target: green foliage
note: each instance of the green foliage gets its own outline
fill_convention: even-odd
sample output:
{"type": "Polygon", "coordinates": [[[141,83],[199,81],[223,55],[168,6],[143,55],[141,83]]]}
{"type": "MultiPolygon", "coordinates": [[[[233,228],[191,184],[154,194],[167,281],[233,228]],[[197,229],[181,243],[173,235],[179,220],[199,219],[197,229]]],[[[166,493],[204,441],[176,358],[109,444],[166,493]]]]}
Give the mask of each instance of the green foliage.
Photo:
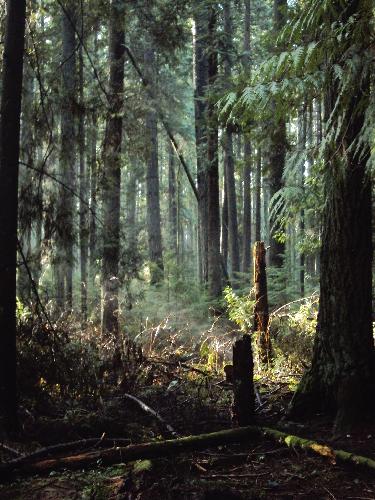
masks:
{"type": "Polygon", "coordinates": [[[30,397],[35,400],[49,398],[65,399],[72,398],[79,399],[87,397],[91,398],[98,395],[98,371],[101,363],[97,341],[92,332],[81,333],[79,324],[69,319],[61,320],[52,326],[42,320],[27,311],[27,309],[19,305],[18,310],[18,330],[17,340],[18,362],[18,383],[23,397],[30,397]]]}
{"type": "Polygon", "coordinates": [[[241,331],[246,332],[252,331],[253,327],[253,322],[255,301],[252,295],[252,292],[246,295],[240,296],[235,293],[232,288],[226,287],[224,290],[224,297],[227,308],[228,316],[233,321],[240,327],[241,331]]]}
{"type": "Polygon", "coordinates": [[[287,369],[294,373],[303,372],[310,363],[317,322],[318,304],[319,300],[317,294],[312,296],[284,306],[270,316],[270,327],[272,343],[276,360],[275,369],[287,369]]]}

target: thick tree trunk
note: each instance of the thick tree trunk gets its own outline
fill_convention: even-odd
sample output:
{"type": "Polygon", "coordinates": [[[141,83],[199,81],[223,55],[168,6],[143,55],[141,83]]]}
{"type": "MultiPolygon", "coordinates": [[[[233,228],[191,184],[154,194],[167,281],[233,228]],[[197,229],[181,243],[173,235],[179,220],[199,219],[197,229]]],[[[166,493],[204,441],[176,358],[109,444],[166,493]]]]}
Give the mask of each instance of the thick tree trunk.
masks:
{"type": "MultiPolygon", "coordinates": [[[[162,281],[164,272],[162,243],[160,207],[159,182],[158,143],[157,114],[153,109],[147,112],[145,128],[146,136],[146,151],[147,155],[146,159],[147,165],[146,179],[147,191],[147,211],[148,239],[150,266],[150,280],[151,284],[157,284],[162,281]]],[[[155,54],[153,48],[146,48],[144,56],[145,72],[148,76],[149,80],[155,82],[156,70],[155,54]]]]}
{"type": "MultiPolygon", "coordinates": [[[[218,120],[216,107],[212,98],[208,103],[207,107],[208,129],[208,142],[207,146],[208,162],[208,170],[207,174],[208,188],[208,290],[210,298],[217,298],[221,295],[222,289],[222,274],[221,270],[222,264],[220,250],[220,217],[219,194],[218,144],[218,120]]],[[[212,93],[217,78],[218,70],[218,55],[216,27],[217,21],[217,13],[214,5],[210,9],[208,32],[208,45],[209,49],[208,66],[208,80],[210,91],[212,93]]]]}
{"type": "Polygon", "coordinates": [[[61,110],[61,139],[60,162],[60,177],[65,186],[60,186],[59,201],[57,212],[56,257],[56,294],[57,306],[61,310],[66,306],[71,310],[73,303],[73,265],[74,223],[73,219],[74,209],[73,195],[75,174],[74,170],[76,158],[75,149],[75,141],[76,137],[75,128],[76,79],[76,63],[75,8],[75,3],[71,0],[66,5],[66,11],[62,12],[62,87],[61,110]]]}
{"type": "Polygon", "coordinates": [[[104,146],[104,174],[102,194],[103,198],[103,219],[104,223],[103,234],[102,283],[102,297],[103,301],[102,320],[102,331],[103,335],[113,334],[116,338],[118,334],[118,313],[119,305],[118,301],[119,285],[120,223],[121,160],[122,138],[122,116],[124,77],[124,50],[125,36],[124,32],[125,12],[125,0],[112,0],[109,33],[109,55],[110,71],[109,84],[110,98],[104,146]]]}
{"type": "MultiPolygon", "coordinates": [[[[285,164],[286,144],[286,129],[285,118],[280,116],[272,120],[270,132],[269,176],[270,195],[271,199],[283,186],[283,180],[282,178],[285,164]]],[[[270,219],[270,266],[282,267],[286,245],[278,240],[277,235],[279,229],[276,220],[277,217],[273,216],[270,219]]],[[[274,33],[276,39],[284,27],[286,20],[287,0],[274,0],[274,33]]]]}
{"type": "MultiPolygon", "coordinates": [[[[349,99],[339,117],[335,113],[327,131],[336,130],[338,118],[344,122],[340,123],[342,132],[336,144],[331,144],[327,154],[325,177],[326,202],[324,212],[321,257],[321,293],[316,337],[311,368],[305,374],[293,399],[291,409],[293,414],[297,416],[323,410],[335,414],[337,431],[345,430],[356,422],[363,421],[374,408],[373,388],[375,383],[374,344],[372,333],[372,283],[371,184],[366,169],[371,147],[366,142],[358,152],[353,144],[361,135],[370,93],[368,66],[362,56],[364,48],[357,44],[358,60],[363,61],[352,74],[349,99]]],[[[365,20],[370,31],[371,6],[367,9],[354,0],[345,8],[337,4],[338,20],[345,23],[349,17],[358,15],[361,20],[365,20]]],[[[337,83],[330,69],[325,102],[325,124],[335,107],[338,94],[337,83]]],[[[351,43],[350,38],[342,48],[342,54],[351,43]]],[[[363,32],[363,42],[368,39],[363,32]]],[[[331,69],[335,60],[329,62],[331,69]]]]}
{"type": "Polygon", "coordinates": [[[20,124],[24,44],[26,5],[25,0],[7,1],[7,16],[5,30],[1,98],[0,143],[0,294],[0,414],[1,420],[0,427],[4,427],[7,432],[16,431],[18,427],[17,408],[16,357],[16,277],[17,243],[18,191],[18,182],[20,143],[20,124]]]}
{"type": "Polygon", "coordinates": [[[197,182],[199,198],[198,202],[199,234],[199,274],[201,283],[208,283],[208,202],[207,198],[208,194],[207,177],[207,101],[208,71],[207,39],[208,33],[208,11],[205,3],[196,1],[194,6],[195,34],[194,46],[195,76],[195,123],[196,145],[197,167],[197,182]]]}

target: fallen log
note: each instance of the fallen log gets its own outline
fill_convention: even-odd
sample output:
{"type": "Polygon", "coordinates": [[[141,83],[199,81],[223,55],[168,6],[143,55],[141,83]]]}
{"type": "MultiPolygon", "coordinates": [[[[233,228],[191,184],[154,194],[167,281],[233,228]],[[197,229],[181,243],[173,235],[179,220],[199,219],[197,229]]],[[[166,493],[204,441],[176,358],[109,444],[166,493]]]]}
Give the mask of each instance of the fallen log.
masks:
{"type": "Polygon", "coordinates": [[[20,465],[11,462],[0,464],[0,479],[4,481],[12,478],[16,475],[44,474],[61,469],[79,469],[103,465],[112,465],[116,463],[124,463],[139,460],[175,456],[181,453],[197,451],[208,448],[233,443],[241,443],[250,438],[257,435],[270,438],[283,443],[290,447],[297,447],[313,452],[330,459],[333,464],[338,460],[375,469],[375,461],[369,458],[341,450],[336,450],[324,444],[265,427],[249,426],[226,430],[207,434],[197,435],[168,440],[131,445],[124,447],[117,447],[69,456],[47,459],[34,462],[27,462],[20,465]]]}

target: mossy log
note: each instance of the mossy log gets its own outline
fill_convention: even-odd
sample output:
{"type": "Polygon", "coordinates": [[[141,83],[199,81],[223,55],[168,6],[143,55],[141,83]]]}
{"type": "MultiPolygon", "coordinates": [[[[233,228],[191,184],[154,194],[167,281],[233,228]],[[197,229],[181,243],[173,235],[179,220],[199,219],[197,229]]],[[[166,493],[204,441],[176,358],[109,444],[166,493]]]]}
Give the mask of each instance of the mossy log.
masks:
{"type": "Polygon", "coordinates": [[[238,428],[168,440],[111,448],[57,458],[53,458],[19,464],[17,460],[6,463],[0,465],[0,479],[4,481],[19,475],[44,474],[61,469],[79,469],[101,465],[110,465],[138,460],[172,456],[182,453],[197,451],[208,448],[231,443],[242,443],[253,436],[260,435],[283,443],[290,447],[298,447],[329,458],[333,462],[340,461],[368,467],[375,470],[375,461],[369,458],[341,450],[335,450],[327,445],[269,428],[254,426],[247,426],[238,428]]]}

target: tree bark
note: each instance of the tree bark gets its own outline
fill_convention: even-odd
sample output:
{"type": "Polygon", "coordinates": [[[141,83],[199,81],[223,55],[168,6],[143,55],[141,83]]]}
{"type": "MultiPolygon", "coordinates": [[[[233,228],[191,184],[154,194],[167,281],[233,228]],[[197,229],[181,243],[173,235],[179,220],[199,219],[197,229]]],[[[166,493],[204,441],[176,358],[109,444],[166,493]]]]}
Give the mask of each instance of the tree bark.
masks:
{"type": "MultiPolygon", "coordinates": [[[[24,256],[30,269],[32,268],[33,259],[32,242],[32,227],[36,215],[33,177],[33,173],[32,169],[35,164],[35,154],[33,122],[34,86],[34,76],[33,71],[29,63],[25,63],[24,68],[21,126],[21,147],[20,151],[21,159],[27,165],[22,165],[19,176],[19,213],[18,230],[21,250],[24,256]]],[[[31,298],[31,284],[27,270],[20,257],[21,264],[18,270],[17,277],[17,292],[20,299],[27,305],[31,298]]]]}
{"type": "Polygon", "coordinates": [[[233,388],[234,394],[233,415],[233,419],[236,424],[240,426],[248,425],[254,421],[254,403],[255,397],[253,379],[253,359],[251,343],[251,336],[247,334],[233,344],[233,388]]]}
{"type": "Polygon", "coordinates": [[[81,285],[80,289],[81,295],[81,313],[83,321],[87,322],[87,298],[88,276],[87,272],[89,239],[88,216],[88,184],[86,168],[85,155],[86,142],[85,133],[85,111],[84,92],[83,59],[83,53],[82,46],[80,46],[79,53],[79,96],[80,104],[78,130],[79,154],[79,178],[80,182],[79,186],[80,198],[79,227],[80,247],[80,263],[81,285]]]}
{"type": "Polygon", "coordinates": [[[223,174],[223,188],[224,186],[223,195],[222,210],[221,233],[221,251],[223,262],[226,268],[228,264],[228,191],[226,169],[225,163],[223,166],[224,170],[223,174]]]}
{"type": "MultiPolygon", "coordinates": [[[[251,230],[252,218],[251,195],[251,157],[252,151],[250,139],[245,133],[244,152],[243,194],[243,209],[242,262],[242,273],[249,273],[251,265],[251,230]]],[[[245,11],[244,16],[244,33],[243,48],[244,52],[243,59],[243,67],[245,72],[250,75],[251,69],[251,46],[250,42],[251,26],[251,0],[244,0],[245,11]]],[[[258,239],[256,240],[260,241],[260,237],[255,239],[258,239]]]]}
{"type": "MultiPolygon", "coordinates": [[[[270,139],[269,172],[269,183],[271,199],[283,186],[283,180],[282,178],[285,164],[286,144],[286,129],[285,118],[281,116],[271,120],[270,139]]],[[[280,268],[283,264],[285,249],[285,244],[279,241],[278,236],[279,229],[275,216],[270,216],[270,250],[269,255],[270,261],[270,265],[280,268]]],[[[287,0],[274,0],[274,34],[276,40],[285,24],[286,20],[287,0]]]]}
{"type": "Polygon", "coordinates": [[[109,104],[104,145],[104,176],[102,189],[103,203],[103,219],[104,223],[103,234],[102,283],[102,297],[103,301],[102,320],[102,331],[103,335],[111,334],[118,337],[118,313],[119,305],[118,301],[119,285],[120,221],[121,160],[122,140],[122,116],[124,81],[124,53],[125,35],[124,31],[125,13],[125,0],[112,0],[109,31],[109,60],[110,66],[109,89],[109,104]]]}
{"type": "MultiPolygon", "coordinates": [[[[158,139],[157,114],[152,108],[147,113],[145,126],[146,138],[146,154],[147,170],[146,174],[147,196],[147,211],[148,239],[150,266],[150,281],[152,285],[158,284],[162,281],[164,272],[162,244],[160,206],[159,183],[158,139]]],[[[153,48],[149,47],[144,52],[145,73],[149,80],[155,82],[156,70],[155,54],[153,48]]]]}
{"type": "Polygon", "coordinates": [[[169,213],[169,226],[170,246],[173,253],[174,258],[177,259],[177,234],[178,230],[177,225],[177,204],[176,181],[176,175],[175,168],[176,170],[175,153],[171,144],[169,140],[168,143],[168,187],[168,197],[169,205],[168,203],[169,213]]]}
{"type": "Polygon", "coordinates": [[[60,187],[59,200],[57,211],[56,252],[55,264],[56,284],[56,298],[57,306],[61,311],[66,305],[71,311],[73,304],[73,270],[74,258],[73,254],[74,234],[74,223],[73,219],[74,209],[73,193],[74,189],[75,173],[74,169],[76,160],[75,145],[76,136],[75,127],[76,83],[76,47],[75,24],[76,20],[75,3],[70,0],[62,13],[62,87],[61,110],[61,134],[60,165],[60,178],[64,185],[60,187]]]}
{"type": "Polygon", "coordinates": [[[259,358],[262,364],[269,364],[271,360],[272,349],[268,326],[269,320],[268,298],[266,268],[266,252],[264,242],[256,242],[254,246],[254,253],[253,257],[254,267],[254,283],[255,295],[254,318],[254,330],[257,334],[259,358]]]}
{"type": "Polygon", "coordinates": [[[345,8],[340,3],[336,5],[337,18],[324,20],[330,28],[332,21],[346,23],[350,16],[355,16],[362,21],[363,31],[362,44],[356,44],[357,56],[361,62],[350,78],[350,93],[344,106],[333,112],[339,94],[332,68],[335,62],[345,54],[347,46],[353,46],[349,37],[329,63],[325,100],[325,112],[326,134],[338,128],[337,120],[340,120],[341,132],[336,143],[331,143],[326,153],[325,187],[326,203],[324,208],[320,274],[321,289],[318,321],[311,368],[306,372],[292,401],[291,413],[298,417],[318,411],[325,411],[336,415],[335,423],[337,431],[345,431],[352,425],[363,420],[374,411],[373,389],[375,380],[374,347],[372,332],[372,282],[371,184],[366,168],[370,153],[370,145],[365,142],[358,152],[353,145],[361,135],[365,120],[365,111],[368,107],[370,90],[369,63],[362,56],[370,28],[372,14],[371,7],[356,1],[351,1],[345,8]]]}
{"type": "MultiPolygon", "coordinates": [[[[229,252],[231,267],[230,266],[232,278],[238,278],[237,274],[240,270],[239,238],[238,231],[237,203],[235,177],[235,170],[233,146],[233,135],[230,127],[227,127],[223,138],[224,144],[224,153],[225,173],[227,192],[228,218],[228,232],[229,252]]],[[[230,84],[232,68],[232,59],[233,45],[232,41],[233,35],[231,4],[231,0],[225,0],[224,5],[224,37],[225,45],[223,59],[224,57],[224,76],[226,87],[230,84]]]]}
{"type": "Polygon", "coordinates": [[[26,9],[26,4],[24,0],[12,1],[8,0],[7,4],[2,75],[0,134],[0,287],[0,415],[2,420],[0,424],[6,431],[10,432],[18,430],[17,405],[16,358],[16,276],[17,242],[18,194],[18,181],[20,146],[20,124],[24,46],[26,9]]]}
{"type": "MultiPolygon", "coordinates": [[[[302,108],[304,109],[300,110],[299,125],[299,146],[301,157],[301,170],[300,174],[302,207],[300,211],[300,222],[299,227],[300,237],[300,241],[302,244],[305,236],[305,212],[304,208],[305,198],[305,153],[307,129],[306,105],[302,108]]],[[[300,270],[299,269],[300,292],[302,298],[305,294],[305,263],[306,259],[304,250],[300,250],[299,260],[300,260],[299,264],[300,270]]]]}
{"type": "Polygon", "coordinates": [[[261,197],[262,165],[262,156],[261,151],[262,150],[258,149],[257,156],[256,177],[255,181],[256,185],[255,188],[256,190],[255,197],[255,241],[261,241],[261,197]]]}
{"type": "Polygon", "coordinates": [[[207,157],[207,98],[208,76],[208,59],[207,48],[208,26],[208,10],[207,5],[203,2],[196,1],[194,5],[195,37],[194,44],[195,78],[195,125],[196,145],[197,167],[197,186],[199,198],[198,203],[199,232],[198,236],[199,242],[199,274],[201,283],[207,284],[208,280],[208,212],[207,157]]]}
{"type": "MultiPolygon", "coordinates": [[[[208,131],[208,142],[207,146],[208,164],[207,180],[208,184],[208,292],[210,297],[214,299],[218,298],[221,294],[222,290],[222,274],[221,270],[222,264],[220,250],[220,217],[219,194],[218,144],[218,120],[216,107],[213,99],[209,99],[207,107],[208,131]]],[[[214,86],[217,78],[218,70],[217,36],[216,31],[217,17],[216,6],[211,6],[210,10],[208,30],[208,46],[209,50],[208,63],[208,81],[210,92],[213,92],[214,86]]]]}

